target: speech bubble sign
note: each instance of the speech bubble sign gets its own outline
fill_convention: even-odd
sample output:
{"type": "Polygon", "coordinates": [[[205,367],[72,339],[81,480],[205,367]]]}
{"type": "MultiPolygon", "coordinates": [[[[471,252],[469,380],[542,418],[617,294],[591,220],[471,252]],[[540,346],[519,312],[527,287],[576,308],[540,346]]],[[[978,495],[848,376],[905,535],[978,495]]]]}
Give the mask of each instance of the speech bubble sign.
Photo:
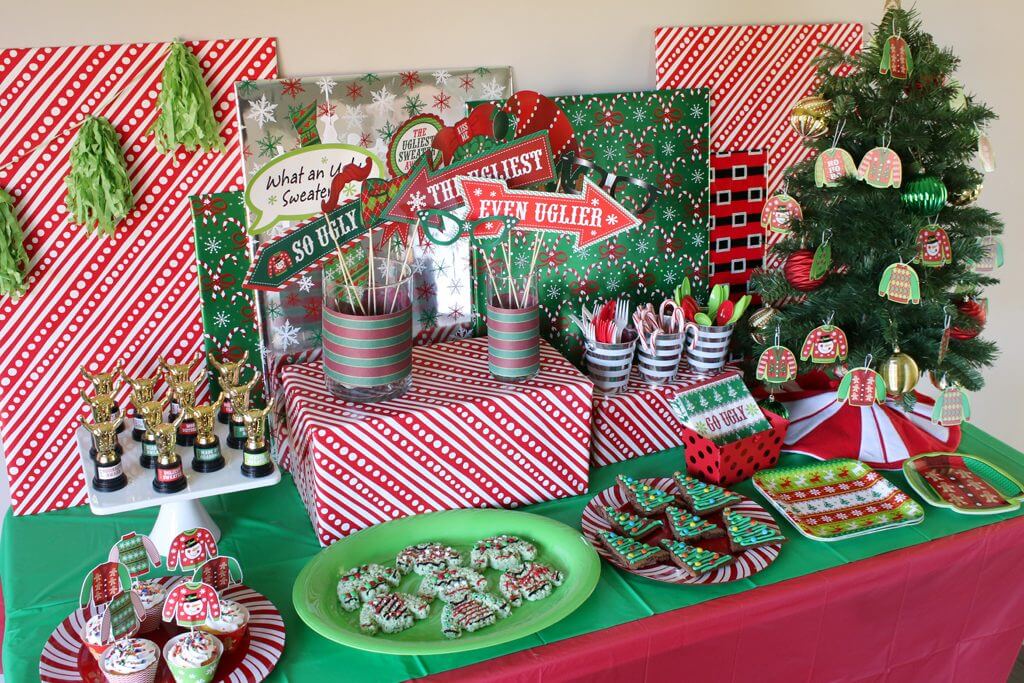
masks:
{"type": "MultiPolygon", "coordinates": [[[[278,156],[258,171],[248,182],[245,193],[245,200],[250,216],[249,234],[259,234],[284,221],[299,221],[321,213],[321,203],[329,198],[332,179],[349,164],[364,164],[368,158],[371,163],[370,177],[381,177],[385,175],[385,166],[379,158],[367,149],[353,145],[336,143],[307,146],[278,156]]],[[[342,197],[353,198],[358,196],[359,184],[350,183],[342,197]]]]}

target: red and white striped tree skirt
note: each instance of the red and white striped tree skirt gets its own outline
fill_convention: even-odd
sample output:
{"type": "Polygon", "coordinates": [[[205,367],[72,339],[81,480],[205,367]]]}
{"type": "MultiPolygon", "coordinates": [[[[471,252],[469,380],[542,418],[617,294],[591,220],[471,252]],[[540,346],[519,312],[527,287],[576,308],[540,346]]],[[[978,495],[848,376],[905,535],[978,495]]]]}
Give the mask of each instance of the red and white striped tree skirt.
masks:
{"type": "MultiPolygon", "coordinates": [[[[0,181],[13,196],[31,262],[27,292],[18,302],[0,298],[0,424],[15,514],[31,514],[85,503],[86,497],[74,436],[78,416],[84,413],[78,391],[88,385],[78,370],[108,371],[121,361],[131,376],[155,375],[161,354],[179,360],[196,357],[201,348],[202,325],[188,197],[197,192],[240,189],[242,168],[234,107],[234,81],[276,76],[276,40],[269,38],[188,42],[204,70],[227,148],[226,152],[159,154],[147,130],[158,115],[155,103],[168,44],[160,43],[0,50],[0,181]],[[121,138],[136,204],[113,238],[89,236],[83,227],[70,224],[64,203],[73,127],[89,113],[107,116],[121,138]]],[[[191,378],[204,384],[199,399],[205,398],[205,373],[200,365],[191,378]]],[[[122,389],[117,398],[125,406],[129,391],[122,389]]]]}

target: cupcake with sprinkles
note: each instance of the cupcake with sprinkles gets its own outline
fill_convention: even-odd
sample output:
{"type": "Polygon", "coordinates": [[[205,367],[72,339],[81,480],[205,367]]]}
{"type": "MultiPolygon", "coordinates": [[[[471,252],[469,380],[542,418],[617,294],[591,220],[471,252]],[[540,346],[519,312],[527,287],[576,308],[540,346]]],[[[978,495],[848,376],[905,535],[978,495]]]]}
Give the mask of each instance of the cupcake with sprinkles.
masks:
{"type": "Polygon", "coordinates": [[[89,651],[97,662],[101,662],[104,652],[109,648],[110,644],[102,642],[101,632],[102,614],[96,614],[88,619],[80,634],[81,639],[89,651]]]}
{"type": "Polygon", "coordinates": [[[250,618],[250,614],[245,606],[233,600],[227,599],[219,600],[220,608],[220,616],[216,618],[208,616],[207,621],[198,628],[217,637],[223,645],[225,652],[233,652],[239,649],[244,639],[250,618]]]}
{"type": "Polygon", "coordinates": [[[134,592],[139,596],[145,611],[137,634],[143,634],[151,632],[157,629],[161,622],[161,612],[166,595],[166,591],[159,581],[145,580],[137,583],[133,588],[134,592]]]}
{"type": "Polygon", "coordinates": [[[101,669],[108,683],[153,683],[156,677],[160,651],[157,645],[150,640],[138,638],[125,638],[115,642],[108,647],[104,653],[101,662],[101,669]]]}
{"type": "Polygon", "coordinates": [[[208,683],[213,680],[218,665],[224,650],[222,643],[217,637],[201,630],[193,630],[174,637],[165,644],[163,652],[169,670],[176,683],[208,683]]]}

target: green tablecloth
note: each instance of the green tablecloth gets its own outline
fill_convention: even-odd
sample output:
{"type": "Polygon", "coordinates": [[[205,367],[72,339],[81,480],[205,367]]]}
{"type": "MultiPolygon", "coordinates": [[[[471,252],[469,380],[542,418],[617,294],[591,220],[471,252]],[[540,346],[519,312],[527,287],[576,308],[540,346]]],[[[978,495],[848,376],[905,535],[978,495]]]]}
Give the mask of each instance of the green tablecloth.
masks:
{"type": "MultiPolygon", "coordinates": [[[[575,614],[537,634],[501,646],[468,653],[431,657],[401,657],[370,654],[337,645],[308,630],[298,619],[290,601],[293,580],[305,563],[320,550],[291,479],[287,475],[279,486],[206,500],[207,507],[223,530],[222,552],[240,559],[245,572],[245,582],[271,599],[282,613],[287,629],[285,652],[272,681],[319,681],[329,672],[373,672],[373,680],[399,680],[450,669],[732,594],[1000,521],[1020,513],[985,516],[966,516],[928,507],[922,524],[834,543],[813,542],[801,536],[785,522],[780,523],[789,540],[776,562],[752,578],[728,584],[684,587],[657,583],[627,575],[605,564],[595,594],[575,614]]],[[[0,550],[0,565],[7,615],[2,664],[9,682],[35,680],[41,648],[53,628],[74,609],[82,579],[87,570],[106,558],[107,549],[122,534],[132,530],[147,532],[154,520],[155,509],[107,517],[94,517],[86,507],[29,517],[6,517],[0,550]]],[[[669,451],[593,471],[591,478],[592,493],[612,485],[615,475],[623,471],[634,476],[665,476],[682,466],[681,451],[669,451]]],[[[985,456],[1014,475],[1024,479],[1024,455],[974,428],[966,427],[961,451],[985,456]]],[[[589,495],[532,506],[530,512],[547,515],[577,528],[589,495]]],[[[901,472],[886,474],[901,489],[910,492],[901,472]]],[[[735,488],[763,503],[748,481],[735,488]]],[[[785,455],[783,464],[802,462],[801,456],[785,455]]]]}

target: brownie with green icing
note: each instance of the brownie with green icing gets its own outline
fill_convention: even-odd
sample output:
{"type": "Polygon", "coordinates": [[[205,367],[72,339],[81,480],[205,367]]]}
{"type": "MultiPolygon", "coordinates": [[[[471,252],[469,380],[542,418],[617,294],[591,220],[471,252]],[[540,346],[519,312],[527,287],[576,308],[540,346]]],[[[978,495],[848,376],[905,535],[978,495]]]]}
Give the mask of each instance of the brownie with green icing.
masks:
{"type": "Polygon", "coordinates": [[[662,561],[666,558],[666,553],[663,549],[608,531],[602,531],[598,535],[601,542],[611,553],[619,565],[629,569],[643,568],[662,561]]]}
{"type": "Polygon", "coordinates": [[[686,510],[681,509],[671,505],[665,512],[669,531],[677,540],[682,541],[720,537],[725,535],[725,531],[719,526],[705,519],[686,510]]]}
{"type": "Polygon", "coordinates": [[[661,528],[663,524],[661,520],[647,518],[625,511],[621,511],[611,506],[605,506],[602,511],[603,515],[615,531],[633,538],[641,538],[661,528]]]}
{"type": "Polygon", "coordinates": [[[726,508],[723,513],[723,523],[725,524],[730,546],[734,552],[746,550],[766,545],[783,543],[786,539],[779,529],[763,522],[756,521],[745,515],[726,508]]]}
{"type": "Polygon", "coordinates": [[[727,506],[741,501],[742,497],[736,493],[715,485],[707,483],[681,472],[676,472],[673,476],[682,498],[694,513],[703,516],[722,509],[727,506]]]}
{"type": "Polygon", "coordinates": [[[668,552],[671,560],[692,577],[696,578],[729,564],[734,560],[731,555],[718,553],[696,546],[690,545],[682,541],[663,539],[662,544],[668,552]]]}
{"type": "Polygon", "coordinates": [[[639,514],[649,515],[659,513],[675,502],[675,495],[659,489],[647,483],[625,475],[618,475],[617,482],[630,504],[639,514]]]}

